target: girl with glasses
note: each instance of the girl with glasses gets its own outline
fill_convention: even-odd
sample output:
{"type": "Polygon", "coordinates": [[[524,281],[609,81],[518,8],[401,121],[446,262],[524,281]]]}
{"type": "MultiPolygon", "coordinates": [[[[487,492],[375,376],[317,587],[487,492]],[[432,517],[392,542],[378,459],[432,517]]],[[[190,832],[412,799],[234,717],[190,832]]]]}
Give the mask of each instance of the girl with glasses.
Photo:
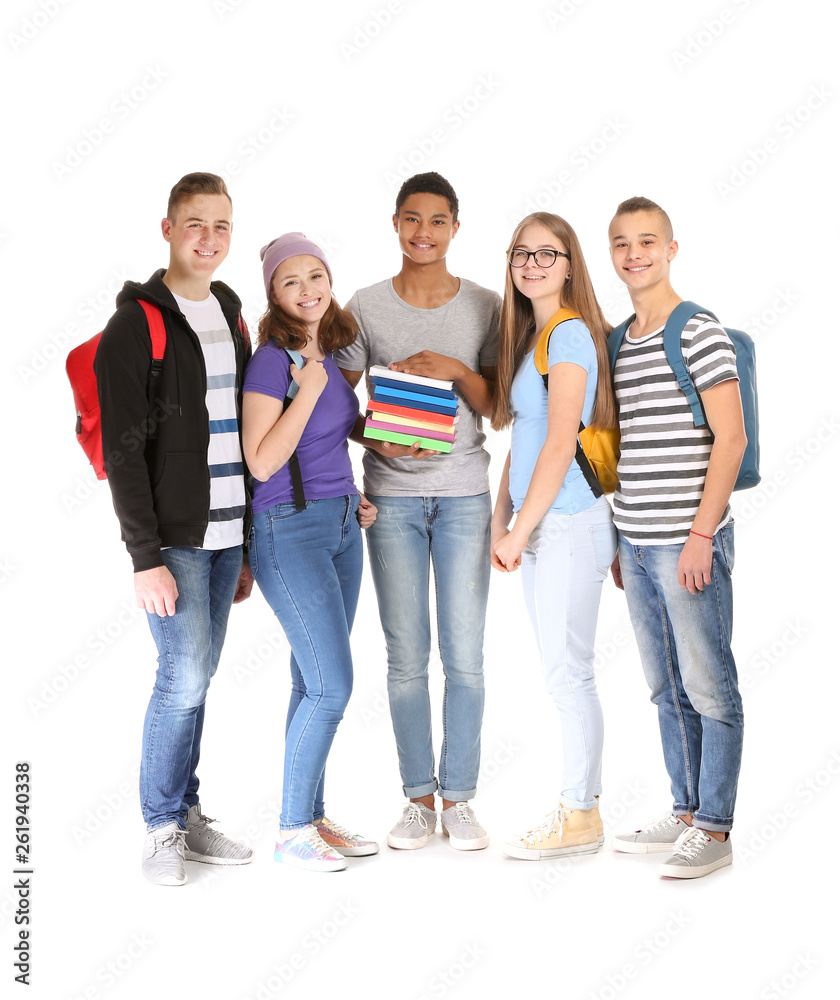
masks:
{"type": "Polygon", "coordinates": [[[596,497],[576,457],[579,428],[593,424],[600,428],[617,427],[607,352],[608,325],[597,302],[576,234],[566,221],[556,215],[540,212],[527,216],[517,227],[510,242],[500,329],[497,389],[492,424],[496,430],[512,425],[511,448],[503,472],[491,530],[491,558],[494,569],[509,573],[521,567],[525,600],[540,651],[547,688],[559,712],[563,754],[557,801],[540,825],[505,843],[505,854],[527,860],[551,859],[566,855],[595,853],[603,842],[603,828],[598,811],[603,740],[603,718],[594,678],[594,640],[602,583],[615,556],[617,543],[610,505],[602,493],[596,497]],[[535,349],[543,349],[548,336],[546,380],[535,364],[535,349]]]}

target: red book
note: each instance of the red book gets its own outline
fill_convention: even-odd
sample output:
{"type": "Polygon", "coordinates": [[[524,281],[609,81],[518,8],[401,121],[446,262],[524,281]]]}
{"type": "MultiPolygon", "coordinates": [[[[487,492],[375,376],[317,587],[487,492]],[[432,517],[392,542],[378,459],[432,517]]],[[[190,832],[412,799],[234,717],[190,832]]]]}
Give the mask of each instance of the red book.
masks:
{"type": "MultiPolygon", "coordinates": [[[[416,409],[397,405],[376,400],[369,400],[365,406],[369,410],[393,414],[409,418],[417,419],[421,412],[416,409]]],[[[446,428],[454,427],[455,415],[440,414],[428,411],[422,411],[422,419],[428,421],[441,424],[446,428]]]]}

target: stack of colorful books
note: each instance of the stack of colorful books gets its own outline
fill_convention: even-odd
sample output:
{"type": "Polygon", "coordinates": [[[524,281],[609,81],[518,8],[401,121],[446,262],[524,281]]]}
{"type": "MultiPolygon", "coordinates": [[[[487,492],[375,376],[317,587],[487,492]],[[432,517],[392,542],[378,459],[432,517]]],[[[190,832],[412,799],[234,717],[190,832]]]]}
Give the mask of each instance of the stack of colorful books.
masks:
{"type": "Polygon", "coordinates": [[[383,366],[372,366],[369,373],[373,386],[372,398],[368,401],[364,436],[371,438],[409,446],[418,441],[422,448],[446,453],[450,452],[455,439],[455,424],[457,420],[457,401],[452,382],[393,371],[383,366]]]}

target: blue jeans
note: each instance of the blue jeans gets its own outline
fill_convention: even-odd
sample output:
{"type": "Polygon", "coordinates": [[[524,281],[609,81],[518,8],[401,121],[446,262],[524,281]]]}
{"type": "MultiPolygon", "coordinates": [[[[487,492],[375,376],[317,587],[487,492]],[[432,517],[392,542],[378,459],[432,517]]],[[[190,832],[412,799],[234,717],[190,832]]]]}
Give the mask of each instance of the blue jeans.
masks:
{"type": "Polygon", "coordinates": [[[179,546],[162,550],[163,561],[175,579],[178,590],[175,615],[164,617],[148,613],[147,618],[159,655],[155,684],[145,717],[140,779],[141,806],[147,829],[151,830],[174,821],[183,829],[189,808],[199,802],[196,770],[199,758],[207,690],[218,665],[230,611],[242,565],[242,547],[237,546],[219,550],[208,550],[179,546]]]}
{"type": "Polygon", "coordinates": [[[489,552],[491,505],[489,494],[463,497],[369,497],[379,510],[376,521],[368,531],[370,561],[387,648],[389,700],[404,793],[412,799],[428,795],[438,789],[432,740],[431,711],[428,687],[428,664],[431,645],[429,602],[430,560],[434,569],[439,649],[445,676],[443,708],[443,737],[439,766],[440,796],[453,801],[467,800],[475,796],[480,760],[480,736],[484,705],[483,640],[490,571],[489,552]]]}
{"type": "Polygon", "coordinates": [[[616,534],[608,501],[603,496],[589,508],[573,515],[548,511],[533,531],[522,554],[522,581],[527,609],[540,651],[548,691],[560,714],[562,746],[560,802],[569,809],[593,809],[601,792],[601,767],[604,737],[603,715],[595,682],[594,645],[602,585],[616,554],[616,534]]]}
{"type": "Polygon", "coordinates": [[[694,596],[677,583],[677,566],[683,544],[634,546],[619,534],[620,566],[630,613],[652,702],[657,706],[664,756],[674,799],[673,811],[678,814],[693,814],[696,827],[724,833],[732,827],[743,740],[743,714],[731,644],[733,610],[731,575],[734,559],[734,529],[731,522],[714,535],[711,583],[694,596]]]}
{"type": "Polygon", "coordinates": [[[293,502],[283,503],[254,515],[250,551],[251,566],[257,584],[280,623],[291,646],[292,691],[287,715],[282,808],[279,826],[285,830],[301,828],[324,816],[324,772],[330,748],[352,691],[353,669],[349,639],[359,594],[363,558],[360,529],[356,516],[360,497],[356,495],[307,501],[305,510],[297,511],[293,502]]]}

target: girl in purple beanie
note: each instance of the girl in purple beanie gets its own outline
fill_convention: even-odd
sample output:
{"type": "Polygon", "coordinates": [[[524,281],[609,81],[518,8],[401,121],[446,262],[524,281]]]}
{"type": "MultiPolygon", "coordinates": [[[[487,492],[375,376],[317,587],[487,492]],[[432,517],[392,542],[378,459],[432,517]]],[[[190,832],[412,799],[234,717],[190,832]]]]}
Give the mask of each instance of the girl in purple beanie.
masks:
{"type": "Polygon", "coordinates": [[[250,560],[256,582],[280,622],[291,646],[292,693],[287,717],[282,809],[274,859],[308,870],[333,871],[347,867],[346,857],[375,854],[379,847],[325,818],[324,773],[328,754],[352,690],[352,663],[349,637],[359,593],[363,561],[360,528],[372,524],[377,511],[355,488],[347,442],[358,415],[358,399],[335,365],[331,353],[354,342],[358,330],[354,319],[332,297],[332,276],[322,250],[301,233],[287,233],[261,249],[268,307],[258,326],[258,347],[245,374],[243,413],[243,449],[254,481],[250,560]]]}

